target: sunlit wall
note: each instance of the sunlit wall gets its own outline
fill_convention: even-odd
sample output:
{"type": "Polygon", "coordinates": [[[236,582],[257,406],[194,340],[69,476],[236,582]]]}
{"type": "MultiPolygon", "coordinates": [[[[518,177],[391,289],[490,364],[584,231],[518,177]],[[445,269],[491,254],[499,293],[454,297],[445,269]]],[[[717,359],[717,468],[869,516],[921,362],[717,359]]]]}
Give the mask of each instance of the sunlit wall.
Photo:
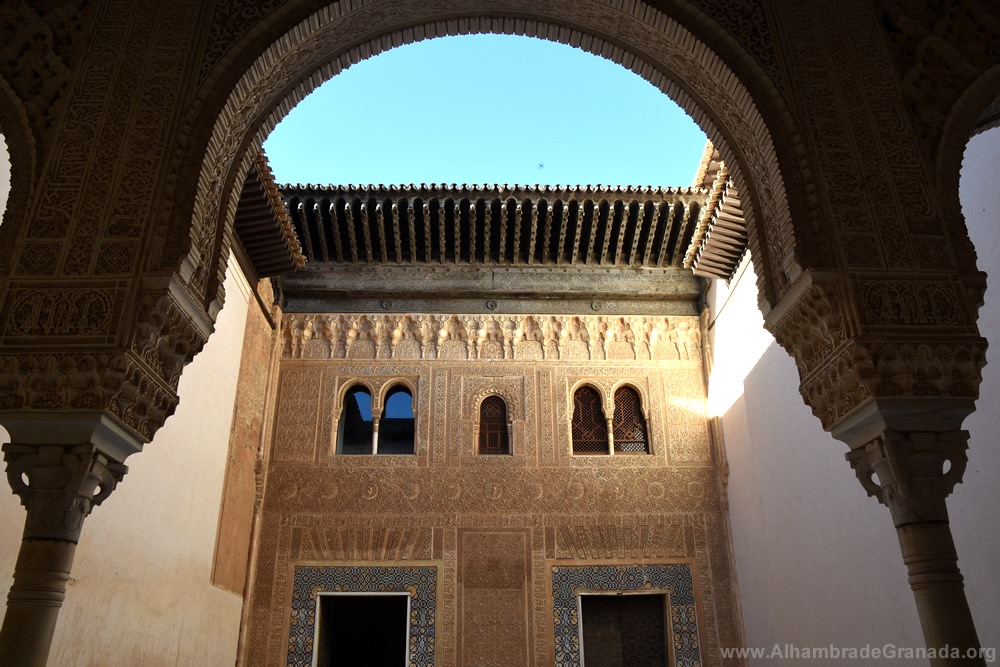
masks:
{"type": "MultiPolygon", "coordinates": [[[[824,432],[796,391],[799,381],[793,360],[763,330],[753,272],[744,265],[732,284],[716,283],[708,299],[714,315],[710,335],[715,360],[709,388],[709,409],[721,419],[730,468],[729,491],[734,546],[748,646],[773,649],[774,644],[804,647],[923,646],[922,634],[889,511],[867,496],[844,457],[848,447],[824,432]]],[[[1000,641],[1000,590],[996,585],[995,565],[1000,561],[1000,541],[995,530],[1000,504],[1000,459],[996,454],[996,433],[1000,432],[1000,362],[986,367],[977,411],[965,424],[971,432],[970,463],[964,481],[949,500],[953,531],[982,645],[996,647],[1000,641]]],[[[1000,276],[1000,227],[996,223],[1000,194],[995,182],[1000,153],[1000,129],[974,138],[968,148],[962,175],[961,199],[971,235],[979,251],[980,268],[1000,276]]],[[[981,331],[991,340],[990,361],[1000,353],[1000,293],[991,279],[980,321],[981,331]]],[[[777,664],[770,659],[752,664],[777,664]]]]}

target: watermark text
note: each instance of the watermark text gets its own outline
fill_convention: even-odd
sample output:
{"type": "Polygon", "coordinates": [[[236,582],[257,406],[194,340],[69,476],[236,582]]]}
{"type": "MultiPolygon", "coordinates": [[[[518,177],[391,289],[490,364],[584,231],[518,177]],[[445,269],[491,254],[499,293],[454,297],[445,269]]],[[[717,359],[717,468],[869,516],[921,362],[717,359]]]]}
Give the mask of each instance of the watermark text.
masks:
{"type": "Polygon", "coordinates": [[[934,659],[947,659],[978,658],[993,664],[996,660],[996,648],[963,649],[946,645],[941,647],[921,647],[899,646],[889,643],[884,645],[844,646],[833,645],[814,647],[808,647],[791,644],[776,644],[771,647],[739,647],[721,648],[722,658],[809,660],[813,659],[820,660],[909,659],[929,660],[934,659]]]}

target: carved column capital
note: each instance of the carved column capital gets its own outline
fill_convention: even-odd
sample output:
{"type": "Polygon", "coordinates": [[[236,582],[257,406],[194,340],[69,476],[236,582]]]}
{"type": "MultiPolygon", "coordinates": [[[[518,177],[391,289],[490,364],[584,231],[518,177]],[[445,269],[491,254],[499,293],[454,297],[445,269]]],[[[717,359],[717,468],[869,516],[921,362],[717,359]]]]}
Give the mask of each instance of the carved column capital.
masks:
{"type": "Polygon", "coordinates": [[[74,543],[78,542],[83,522],[95,506],[100,504],[112,493],[127,471],[127,466],[110,457],[93,444],[69,445],[24,445],[9,443],[2,446],[8,482],[27,511],[23,539],[55,539],[74,543]]]}
{"type": "Polygon", "coordinates": [[[925,522],[948,522],[945,499],[962,479],[967,463],[968,432],[963,430],[943,432],[904,432],[887,430],[879,436],[862,446],[847,453],[846,457],[869,496],[873,496],[890,509],[896,526],[925,522]]]}
{"type": "Polygon", "coordinates": [[[2,423],[11,435],[11,442],[3,446],[7,480],[27,511],[24,539],[50,539],[77,543],[84,518],[112,493],[127,471],[124,462],[128,456],[141,450],[143,442],[133,431],[117,419],[99,411],[19,411],[2,413],[2,423]]]}

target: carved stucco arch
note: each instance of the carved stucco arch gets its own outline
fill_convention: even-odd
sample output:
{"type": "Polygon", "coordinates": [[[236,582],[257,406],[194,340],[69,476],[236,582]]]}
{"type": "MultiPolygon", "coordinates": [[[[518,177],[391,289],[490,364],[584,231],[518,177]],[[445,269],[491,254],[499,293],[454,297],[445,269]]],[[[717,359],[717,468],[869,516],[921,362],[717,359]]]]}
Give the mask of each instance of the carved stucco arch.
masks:
{"type": "Polygon", "coordinates": [[[307,94],[349,65],[396,46],[438,36],[481,33],[519,34],[556,41],[600,55],[637,73],[681,105],[707,134],[729,166],[735,182],[753,204],[746,209],[751,250],[758,264],[761,306],[770,310],[800,272],[790,210],[770,124],[797,143],[798,136],[774,86],[762,75],[771,106],[781,108],[766,121],[749,91],[715,51],[674,19],[642,3],[600,0],[534,2],[527,6],[517,0],[498,0],[485,9],[473,3],[403,1],[358,3],[325,7],[273,42],[242,75],[217,118],[201,164],[192,220],[172,226],[171,234],[191,234],[186,257],[164,257],[180,263],[180,275],[213,314],[223,301],[222,286],[231,227],[241,184],[252,157],[270,131],[307,94]]]}
{"type": "Polygon", "coordinates": [[[373,410],[376,405],[376,401],[380,413],[384,410],[385,404],[385,400],[389,392],[398,387],[406,389],[410,394],[413,405],[414,413],[414,417],[416,420],[416,405],[417,393],[416,384],[411,378],[399,377],[392,377],[384,380],[380,386],[377,395],[373,393],[373,410]]]}
{"type": "Polygon", "coordinates": [[[372,383],[365,379],[355,378],[351,378],[338,388],[336,396],[336,401],[334,405],[334,421],[336,422],[344,408],[344,400],[348,392],[355,387],[363,387],[369,392],[372,402],[372,408],[375,409],[375,402],[378,395],[378,390],[374,389],[372,383]]]}
{"type": "Polygon", "coordinates": [[[515,414],[521,415],[522,409],[519,401],[515,400],[515,397],[501,387],[496,385],[491,384],[474,393],[469,401],[469,407],[468,411],[473,420],[474,425],[478,427],[481,415],[481,406],[484,400],[489,397],[495,396],[504,401],[507,412],[507,419],[508,423],[512,423],[516,421],[515,414]]]}
{"type": "Polygon", "coordinates": [[[624,378],[614,382],[610,387],[608,391],[609,400],[608,407],[613,418],[615,404],[614,401],[614,395],[621,387],[628,387],[634,390],[638,394],[643,415],[648,421],[650,410],[650,398],[647,391],[647,387],[643,386],[633,378],[624,378]]]}
{"type": "Polygon", "coordinates": [[[585,387],[590,388],[597,392],[601,399],[601,407],[606,419],[608,418],[608,409],[611,404],[611,399],[608,393],[609,388],[601,385],[593,379],[585,378],[576,381],[570,385],[567,397],[567,419],[570,424],[575,412],[575,396],[578,390],[585,387]]]}

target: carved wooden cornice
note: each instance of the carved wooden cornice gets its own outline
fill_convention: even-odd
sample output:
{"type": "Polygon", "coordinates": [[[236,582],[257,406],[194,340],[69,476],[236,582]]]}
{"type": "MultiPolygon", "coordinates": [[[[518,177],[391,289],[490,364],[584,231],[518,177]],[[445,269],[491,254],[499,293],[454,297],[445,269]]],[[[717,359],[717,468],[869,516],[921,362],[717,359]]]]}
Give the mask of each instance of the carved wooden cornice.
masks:
{"type": "Polygon", "coordinates": [[[458,312],[476,310],[467,300],[502,306],[499,312],[556,312],[589,311],[591,302],[615,302],[618,312],[672,314],[682,310],[675,302],[695,303],[700,294],[700,280],[680,266],[694,228],[703,215],[708,189],[696,188],[462,186],[426,185],[414,186],[285,186],[285,198],[310,263],[307,269],[281,279],[281,301],[286,312],[361,312],[373,306],[391,312],[458,312]],[[555,304],[552,311],[538,304],[545,301],[555,304]]]}
{"type": "Polygon", "coordinates": [[[505,185],[483,186],[425,184],[418,186],[282,186],[285,199],[306,254],[312,262],[357,265],[476,265],[517,267],[554,266],[631,268],[678,267],[709,192],[703,188],[512,186],[505,185]]]}
{"type": "Polygon", "coordinates": [[[692,270],[695,275],[728,280],[732,277],[748,247],[748,229],[739,190],[728,176],[728,170],[723,163],[718,170],[704,214],[700,216],[692,238],[685,251],[683,266],[692,270]]]}
{"type": "Polygon", "coordinates": [[[276,184],[265,154],[260,151],[245,179],[234,221],[234,229],[239,243],[234,245],[237,259],[253,283],[256,279],[289,273],[303,267],[306,260],[280,191],[276,184]]]}
{"type": "Polygon", "coordinates": [[[491,313],[610,314],[680,315],[697,313],[696,305],[702,290],[702,280],[688,272],[671,269],[628,269],[610,268],[596,271],[566,266],[501,267],[491,266],[389,266],[313,265],[306,269],[279,279],[280,301],[285,312],[362,312],[491,313]]]}

